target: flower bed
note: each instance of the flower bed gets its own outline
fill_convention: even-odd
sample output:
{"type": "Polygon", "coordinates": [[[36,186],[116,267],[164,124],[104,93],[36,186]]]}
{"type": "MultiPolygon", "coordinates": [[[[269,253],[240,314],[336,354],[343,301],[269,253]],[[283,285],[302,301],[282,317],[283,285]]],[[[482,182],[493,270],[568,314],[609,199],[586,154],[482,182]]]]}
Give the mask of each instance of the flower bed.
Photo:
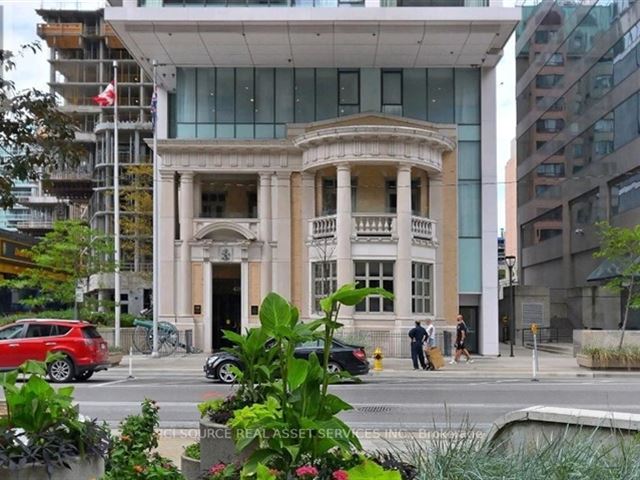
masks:
{"type": "Polygon", "coordinates": [[[621,349],[615,348],[593,347],[588,346],[583,348],[581,352],[576,355],[576,360],[579,366],[591,369],[616,369],[635,370],[640,369],[640,347],[624,347],[621,349]]]}

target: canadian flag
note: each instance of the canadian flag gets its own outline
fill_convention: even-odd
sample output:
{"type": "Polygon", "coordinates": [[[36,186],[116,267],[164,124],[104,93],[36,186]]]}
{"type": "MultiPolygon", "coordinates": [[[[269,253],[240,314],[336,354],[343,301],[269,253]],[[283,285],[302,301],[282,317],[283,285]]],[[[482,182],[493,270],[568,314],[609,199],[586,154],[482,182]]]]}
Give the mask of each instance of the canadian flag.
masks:
{"type": "Polygon", "coordinates": [[[113,81],[107,85],[107,86],[103,92],[96,96],[92,97],[93,101],[102,107],[111,106],[115,104],[116,98],[116,94],[113,81]]]}

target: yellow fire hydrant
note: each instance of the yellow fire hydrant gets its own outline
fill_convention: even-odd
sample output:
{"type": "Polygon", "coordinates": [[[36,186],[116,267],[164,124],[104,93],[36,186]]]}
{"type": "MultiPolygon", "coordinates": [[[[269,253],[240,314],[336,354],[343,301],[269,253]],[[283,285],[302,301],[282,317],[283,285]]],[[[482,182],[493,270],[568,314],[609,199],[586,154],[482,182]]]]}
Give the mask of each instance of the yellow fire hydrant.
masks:
{"type": "Polygon", "coordinates": [[[374,363],[374,367],[373,370],[376,371],[382,371],[383,369],[382,359],[383,359],[382,351],[380,347],[376,347],[373,354],[374,363]]]}

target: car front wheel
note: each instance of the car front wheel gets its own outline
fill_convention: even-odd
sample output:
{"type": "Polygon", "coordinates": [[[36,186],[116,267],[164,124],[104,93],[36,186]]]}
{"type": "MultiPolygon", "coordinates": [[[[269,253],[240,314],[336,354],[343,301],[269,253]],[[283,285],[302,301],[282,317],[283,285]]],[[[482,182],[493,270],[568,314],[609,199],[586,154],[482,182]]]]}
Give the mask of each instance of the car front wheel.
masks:
{"type": "Polygon", "coordinates": [[[220,364],[217,369],[217,376],[221,382],[228,384],[234,383],[236,380],[236,374],[232,371],[231,367],[236,365],[232,362],[226,361],[220,364]]]}
{"type": "Polygon", "coordinates": [[[72,380],[74,376],[74,367],[72,361],[67,357],[52,361],[48,367],[48,373],[51,380],[56,383],[64,383],[68,382],[72,380]]]}

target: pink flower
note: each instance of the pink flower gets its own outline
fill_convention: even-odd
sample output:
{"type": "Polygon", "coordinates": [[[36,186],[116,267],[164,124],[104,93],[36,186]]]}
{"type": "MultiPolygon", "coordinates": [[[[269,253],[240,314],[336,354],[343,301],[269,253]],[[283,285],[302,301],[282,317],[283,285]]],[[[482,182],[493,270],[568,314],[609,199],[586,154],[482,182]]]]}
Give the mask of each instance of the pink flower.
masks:
{"type": "Polygon", "coordinates": [[[348,480],[348,472],[347,472],[343,470],[337,470],[332,473],[332,480],[348,480]]]}
{"type": "Polygon", "coordinates": [[[209,470],[209,474],[214,475],[221,473],[225,470],[226,466],[224,463],[219,463],[217,464],[212,466],[209,470]]]}
{"type": "Polygon", "coordinates": [[[316,468],[312,466],[306,465],[307,466],[302,466],[297,468],[295,472],[298,477],[302,478],[306,476],[312,477],[316,477],[319,473],[317,469],[316,468]]]}

